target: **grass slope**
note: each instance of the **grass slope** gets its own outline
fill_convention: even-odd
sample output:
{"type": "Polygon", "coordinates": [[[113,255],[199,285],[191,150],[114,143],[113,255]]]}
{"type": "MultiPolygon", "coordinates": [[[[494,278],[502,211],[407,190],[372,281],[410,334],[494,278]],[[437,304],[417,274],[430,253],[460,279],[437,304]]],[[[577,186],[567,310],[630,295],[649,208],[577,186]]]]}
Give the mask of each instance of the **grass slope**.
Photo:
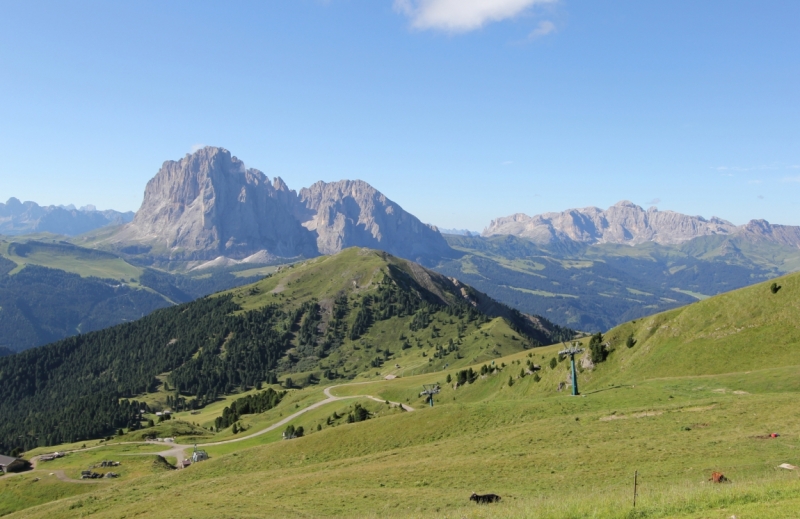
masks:
{"type": "Polygon", "coordinates": [[[532,314],[543,315],[554,322],[587,332],[607,329],[620,323],[665,310],[783,274],[800,270],[800,251],[793,247],[739,237],[717,236],[702,237],[677,245],[661,245],[650,242],[637,245],[557,243],[541,247],[525,239],[509,236],[495,236],[487,238],[447,235],[448,244],[465,254],[460,259],[443,261],[435,270],[458,278],[498,300],[532,314]]]}
{"type": "MultiPolygon", "coordinates": [[[[344,319],[348,330],[352,328],[358,312],[360,302],[364,296],[376,296],[380,283],[390,282],[441,305],[450,305],[468,302],[494,318],[487,322],[469,320],[465,317],[453,316],[442,310],[433,312],[430,317],[431,324],[415,331],[410,329],[413,314],[374,321],[367,331],[356,339],[345,337],[339,347],[321,359],[312,358],[297,363],[284,370],[283,380],[288,376],[305,385],[310,374],[313,380],[321,379],[324,371],[333,369],[347,378],[382,378],[388,375],[402,376],[464,366],[520,351],[530,346],[530,339],[519,333],[520,329],[529,332],[541,341],[552,342],[551,335],[557,328],[545,321],[532,324],[527,319],[515,330],[511,328],[510,310],[465,287],[463,294],[450,280],[408,261],[375,250],[352,248],[333,256],[321,257],[283,268],[277,273],[254,284],[234,289],[223,294],[230,294],[243,311],[256,310],[270,304],[278,304],[289,311],[313,300],[318,302],[322,316],[318,334],[324,335],[331,317],[334,300],[342,294],[346,294],[350,310],[344,319]],[[380,366],[370,367],[370,360],[381,357],[386,351],[391,353],[380,366]],[[437,355],[438,348],[450,348],[455,348],[437,355]]],[[[298,351],[290,350],[288,354],[293,357],[298,351]]]]}
{"type": "Polygon", "coordinates": [[[118,280],[128,283],[140,277],[143,269],[132,265],[116,255],[91,249],[82,248],[52,239],[48,241],[34,241],[16,238],[0,244],[0,254],[18,265],[17,271],[29,264],[52,268],[77,274],[83,277],[94,277],[118,280]]]}
{"type": "MultiPolygon", "coordinates": [[[[613,350],[606,361],[579,373],[583,397],[572,397],[557,387],[567,380],[568,361],[557,361],[558,345],[519,352],[493,359],[496,369],[459,388],[444,381],[452,369],[334,388],[335,396],[353,396],[300,416],[292,423],[310,432],[306,437],[288,442],[271,433],[243,442],[208,448],[213,459],[186,469],[93,489],[90,496],[72,496],[26,509],[10,517],[72,517],[76,506],[96,517],[121,517],[137,506],[153,517],[169,517],[175,511],[160,505],[168,495],[182,495],[181,512],[192,517],[566,517],[619,518],[650,517],[714,518],[745,517],[791,518],[800,506],[800,481],[796,472],[775,468],[782,463],[800,464],[800,417],[795,410],[800,384],[800,274],[776,279],[782,290],[774,295],[764,283],[619,326],[605,334],[613,350]],[[400,412],[373,401],[376,418],[359,423],[327,425],[326,416],[342,413],[356,402],[368,403],[355,395],[370,395],[415,406],[415,412],[400,412]],[[466,500],[472,491],[503,495],[501,505],[479,507],[466,500]],[[432,409],[418,395],[423,383],[443,384],[432,409]],[[705,480],[717,469],[734,481],[728,485],[713,485],[705,480]],[[639,493],[635,512],[631,505],[633,471],[639,472],[639,493]],[[529,361],[541,366],[536,375],[519,376],[529,361]],[[638,340],[631,349],[624,344],[630,334],[638,340]]],[[[254,430],[323,397],[321,385],[293,391],[279,406],[262,416],[244,417],[254,430]]],[[[492,365],[488,358],[472,366],[492,365]]]]}
{"type": "Polygon", "coordinates": [[[77,246],[62,240],[63,236],[42,234],[0,238],[0,346],[13,351],[20,351],[71,336],[138,319],[159,308],[190,301],[214,292],[255,281],[275,266],[232,273],[225,269],[208,270],[186,275],[171,274],[132,264],[116,254],[77,246]]]}

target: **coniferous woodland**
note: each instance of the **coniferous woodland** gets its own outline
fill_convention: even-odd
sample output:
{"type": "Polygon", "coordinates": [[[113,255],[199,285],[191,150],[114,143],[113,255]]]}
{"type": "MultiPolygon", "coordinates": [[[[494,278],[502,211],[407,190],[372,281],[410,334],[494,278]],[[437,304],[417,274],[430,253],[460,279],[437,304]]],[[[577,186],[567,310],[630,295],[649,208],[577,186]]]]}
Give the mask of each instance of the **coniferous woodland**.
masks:
{"type": "Polygon", "coordinates": [[[237,421],[242,415],[262,413],[275,407],[281,400],[286,393],[285,391],[279,392],[269,388],[255,395],[250,395],[235,400],[231,406],[225,407],[221,416],[215,419],[215,426],[218,431],[228,427],[237,421]]]}
{"type": "MultiPolygon", "coordinates": [[[[139,412],[146,407],[135,400],[137,396],[158,390],[161,383],[157,376],[168,373],[167,383],[176,407],[195,410],[225,395],[276,382],[278,374],[290,371],[300,364],[313,367],[347,340],[358,340],[374,323],[396,317],[407,318],[411,332],[430,327],[438,311],[464,322],[480,324],[491,319],[474,305],[459,299],[447,304],[414,281],[409,275],[390,266],[388,275],[369,292],[355,297],[340,292],[331,302],[324,327],[320,303],[313,298],[302,302],[275,304],[244,312],[231,295],[210,297],[155,312],[139,320],[60,341],[0,359],[0,453],[108,436],[121,428],[140,428],[139,412]]],[[[255,396],[236,400],[215,425],[223,429],[248,412],[262,412],[278,404],[283,394],[270,389],[255,396]]],[[[512,328],[526,338],[529,346],[560,340],[561,335],[572,335],[572,330],[552,326],[547,333],[532,326],[528,317],[502,306],[512,328]]],[[[386,359],[377,357],[372,365],[379,365],[386,359]]],[[[452,341],[441,352],[454,349],[452,341]]]]}

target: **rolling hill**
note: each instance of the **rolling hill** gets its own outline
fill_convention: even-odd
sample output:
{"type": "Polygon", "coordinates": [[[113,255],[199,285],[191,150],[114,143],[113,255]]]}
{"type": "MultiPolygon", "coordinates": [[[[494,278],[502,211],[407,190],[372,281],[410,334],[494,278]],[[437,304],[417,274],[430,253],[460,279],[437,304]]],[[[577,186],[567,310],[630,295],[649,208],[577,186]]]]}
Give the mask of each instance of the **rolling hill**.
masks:
{"type": "Polygon", "coordinates": [[[0,346],[12,351],[20,351],[71,336],[138,319],[157,309],[189,301],[217,291],[254,281],[262,277],[264,270],[232,272],[227,269],[210,269],[182,274],[175,274],[135,265],[112,253],[75,246],[51,235],[0,238],[0,346]]]}
{"type": "MultiPolygon", "coordinates": [[[[182,512],[200,518],[230,515],[245,517],[470,517],[605,518],[794,517],[800,501],[800,482],[795,471],[777,468],[780,464],[798,465],[800,422],[795,409],[800,385],[800,328],[800,273],[773,280],[781,288],[774,292],[766,282],[624,324],[605,333],[606,359],[593,365],[579,358],[582,397],[574,398],[561,388],[568,379],[568,361],[559,359],[559,346],[540,347],[448,368],[386,380],[385,375],[396,371],[391,364],[376,368],[383,376],[359,376],[360,385],[337,380],[290,391],[275,408],[260,414],[244,414],[237,422],[247,433],[213,429],[214,419],[230,401],[211,406],[201,414],[178,412],[175,423],[197,422],[203,431],[183,442],[200,442],[212,458],[182,471],[143,472],[129,449],[163,449],[152,445],[111,445],[72,454],[38,473],[52,490],[35,494],[34,475],[0,480],[0,488],[19,497],[5,510],[29,517],[69,517],[77,510],[101,517],[116,517],[138,506],[154,517],[168,517],[175,511],[159,506],[168,493],[192,496],[182,506],[182,512]],[[45,472],[58,468],[77,475],[83,466],[113,456],[131,465],[120,481],[83,490],[73,483],[49,481],[45,472]],[[280,442],[281,429],[254,437],[250,434],[291,415],[291,424],[309,431],[304,438],[280,442]],[[467,500],[472,491],[500,493],[501,504],[479,508],[467,500]],[[441,390],[429,408],[420,394],[421,385],[439,382],[441,390]],[[373,418],[351,424],[342,419],[359,405],[367,409],[373,418]],[[726,486],[707,483],[712,471],[721,471],[734,482],[726,486]],[[637,506],[631,507],[633,471],[638,472],[637,506]],[[402,413],[385,402],[402,402],[416,410],[402,413]],[[314,408],[329,393],[341,399],[314,408]],[[41,505],[23,504],[26,496],[41,505]]],[[[297,299],[307,290],[290,269],[282,280],[269,278],[272,289],[284,287],[297,299]]],[[[342,286],[342,280],[319,275],[312,286],[342,286]]],[[[158,435],[177,430],[170,421],[153,427],[158,435]]],[[[234,291],[234,298],[251,295],[234,291]]],[[[119,439],[135,438],[136,431],[119,439]]]]}
{"type": "Polygon", "coordinates": [[[389,365],[396,375],[433,372],[494,358],[573,336],[573,332],[532,316],[525,315],[494,301],[468,286],[383,252],[355,248],[288,267],[258,282],[194,302],[159,310],[137,321],[67,339],[3,359],[0,364],[0,409],[5,416],[17,415],[19,420],[0,423],[0,447],[3,451],[101,437],[122,426],[136,430],[140,425],[136,402],[168,386],[175,390],[175,408],[198,409],[222,396],[280,380],[288,387],[302,387],[328,380],[380,377],[381,368],[389,365]]]}

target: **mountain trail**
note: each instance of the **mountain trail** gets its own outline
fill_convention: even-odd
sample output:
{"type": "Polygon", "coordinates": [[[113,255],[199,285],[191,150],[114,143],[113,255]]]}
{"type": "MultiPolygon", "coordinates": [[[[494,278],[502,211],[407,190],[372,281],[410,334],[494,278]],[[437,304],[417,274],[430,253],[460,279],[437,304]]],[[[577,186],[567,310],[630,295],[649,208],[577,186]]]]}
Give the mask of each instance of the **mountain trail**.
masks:
{"type": "MultiPolygon", "coordinates": [[[[138,453],[129,455],[159,455],[163,457],[173,457],[180,461],[186,458],[186,451],[195,448],[223,445],[244,441],[260,436],[276,429],[290,422],[303,414],[333,402],[341,400],[357,398],[368,398],[379,403],[388,401],[371,395],[334,396],[330,390],[346,386],[357,385],[372,383],[372,381],[348,384],[342,384],[325,388],[323,392],[326,398],[310,405],[257,432],[244,436],[227,440],[191,445],[187,445],[175,443],[169,444],[169,448],[155,453],[138,453]]],[[[140,442],[128,442],[108,443],[96,446],[68,451],[63,451],[65,454],[93,450],[107,446],[137,444],[145,444],[150,445],[162,443],[154,441],[144,441],[140,442]]],[[[69,478],[63,470],[57,470],[52,472],[60,481],[76,483],[98,483],[100,480],[81,480],[69,478]]],[[[408,405],[396,402],[388,402],[393,406],[398,406],[403,410],[411,412],[416,409],[408,405]]],[[[33,470],[37,470],[37,466],[40,456],[36,456],[31,459],[33,470]]]]}

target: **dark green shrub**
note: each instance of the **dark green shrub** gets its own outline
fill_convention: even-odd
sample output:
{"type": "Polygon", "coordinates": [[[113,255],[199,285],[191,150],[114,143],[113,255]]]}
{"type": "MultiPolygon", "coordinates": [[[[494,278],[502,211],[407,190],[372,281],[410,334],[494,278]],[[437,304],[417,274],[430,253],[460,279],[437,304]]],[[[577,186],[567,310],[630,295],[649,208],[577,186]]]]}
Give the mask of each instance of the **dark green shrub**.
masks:
{"type": "Polygon", "coordinates": [[[590,340],[589,346],[591,357],[592,362],[596,364],[604,361],[607,357],[609,352],[605,345],[603,343],[603,334],[599,332],[594,334],[590,340]]]}

